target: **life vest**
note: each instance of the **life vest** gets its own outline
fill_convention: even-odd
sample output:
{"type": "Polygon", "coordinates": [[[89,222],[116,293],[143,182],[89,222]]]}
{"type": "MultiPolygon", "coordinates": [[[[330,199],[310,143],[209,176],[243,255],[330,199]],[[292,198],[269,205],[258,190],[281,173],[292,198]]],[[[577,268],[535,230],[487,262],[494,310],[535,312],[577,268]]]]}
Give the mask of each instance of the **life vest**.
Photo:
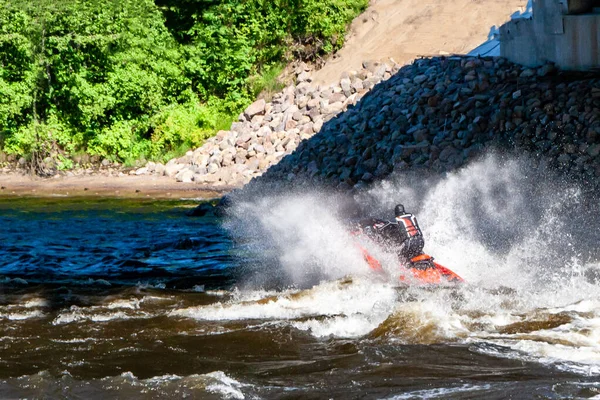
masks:
{"type": "Polygon", "coordinates": [[[399,227],[403,227],[405,231],[408,238],[416,237],[418,236],[422,236],[422,232],[414,215],[409,213],[407,213],[395,218],[398,223],[399,227]]]}

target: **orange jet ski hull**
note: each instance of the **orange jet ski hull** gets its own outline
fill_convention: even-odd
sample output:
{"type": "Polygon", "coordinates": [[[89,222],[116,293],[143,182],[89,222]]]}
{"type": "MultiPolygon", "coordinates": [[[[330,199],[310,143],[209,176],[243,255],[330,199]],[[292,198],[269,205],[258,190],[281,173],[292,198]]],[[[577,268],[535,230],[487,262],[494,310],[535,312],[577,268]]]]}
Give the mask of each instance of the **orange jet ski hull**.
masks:
{"type": "MultiPolygon", "coordinates": [[[[422,254],[411,259],[409,266],[400,266],[399,277],[400,281],[408,284],[427,285],[436,285],[457,282],[465,282],[460,276],[449,269],[433,261],[433,257],[426,254],[422,254]]],[[[385,273],[380,262],[370,254],[361,246],[359,246],[365,259],[372,270],[382,273],[385,273]]]]}

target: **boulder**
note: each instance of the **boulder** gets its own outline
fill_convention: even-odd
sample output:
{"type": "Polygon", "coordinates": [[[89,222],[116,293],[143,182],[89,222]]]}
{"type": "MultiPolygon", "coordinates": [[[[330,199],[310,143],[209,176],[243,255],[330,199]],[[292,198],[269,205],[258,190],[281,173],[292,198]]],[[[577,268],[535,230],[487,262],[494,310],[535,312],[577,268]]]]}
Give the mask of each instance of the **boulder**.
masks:
{"type": "Polygon", "coordinates": [[[175,176],[175,177],[178,182],[187,183],[192,183],[194,176],[194,172],[186,168],[182,170],[175,176]]]}
{"type": "Polygon", "coordinates": [[[255,115],[260,114],[264,114],[266,103],[267,102],[263,99],[259,99],[251,104],[244,112],[245,117],[249,120],[251,120],[255,115]]]}
{"type": "Polygon", "coordinates": [[[171,163],[172,160],[167,163],[167,164],[164,169],[164,175],[168,177],[175,177],[178,172],[182,170],[185,166],[183,164],[171,163]]]}

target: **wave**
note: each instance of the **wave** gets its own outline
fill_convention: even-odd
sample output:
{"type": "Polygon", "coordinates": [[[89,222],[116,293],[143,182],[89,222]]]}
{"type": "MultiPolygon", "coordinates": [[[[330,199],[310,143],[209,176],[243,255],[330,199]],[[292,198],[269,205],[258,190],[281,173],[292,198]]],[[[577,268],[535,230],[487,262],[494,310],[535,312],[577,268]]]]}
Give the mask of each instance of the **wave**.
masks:
{"type": "Polygon", "coordinates": [[[245,393],[252,385],[238,381],[221,371],[215,371],[204,374],[195,374],[186,376],[170,375],[157,376],[143,379],[136,377],[132,372],[125,372],[117,376],[111,376],[99,379],[85,380],[76,379],[67,372],[63,372],[60,376],[55,376],[46,370],[36,374],[7,379],[3,380],[0,384],[0,397],[4,398],[41,397],[54,397],[98,399],[113,397],[139,399],[154,398],[208,398],[241,400],[247,398],[245,393]]]}

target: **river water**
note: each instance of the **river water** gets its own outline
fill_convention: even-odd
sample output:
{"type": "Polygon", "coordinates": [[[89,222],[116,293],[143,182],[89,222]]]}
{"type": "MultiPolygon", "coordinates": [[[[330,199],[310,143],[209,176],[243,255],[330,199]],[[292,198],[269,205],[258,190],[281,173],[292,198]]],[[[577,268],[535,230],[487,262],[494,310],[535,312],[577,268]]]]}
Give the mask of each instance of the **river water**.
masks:
{"type": "Polygon", "coordinates": [[[440,180],[416,185],[401,179],[384,183],[356,200],[383,214],[400,197],[416,212],[427,237],[426,250],[468,280],[466,284],[435,288],[400,285],[394,275],[394,263],[380,253],[388,276],[372,276],[340,223],[340,205],[335,196],[306,192],[239,202],[229,218],[189,217],[185,214],[197,201],[113,200],[90,198],[0,198],[0,398],[184,398],[229,399],[326,398],[409,399],[600,398],[600,276],[596,259],[595,214],[584,214],[586,229],[565,226],[566,209],[586,213],[580,193],[569,186],[550,187],[537,176],[524,175],[522,164],[489,159],[440,180]]]}

